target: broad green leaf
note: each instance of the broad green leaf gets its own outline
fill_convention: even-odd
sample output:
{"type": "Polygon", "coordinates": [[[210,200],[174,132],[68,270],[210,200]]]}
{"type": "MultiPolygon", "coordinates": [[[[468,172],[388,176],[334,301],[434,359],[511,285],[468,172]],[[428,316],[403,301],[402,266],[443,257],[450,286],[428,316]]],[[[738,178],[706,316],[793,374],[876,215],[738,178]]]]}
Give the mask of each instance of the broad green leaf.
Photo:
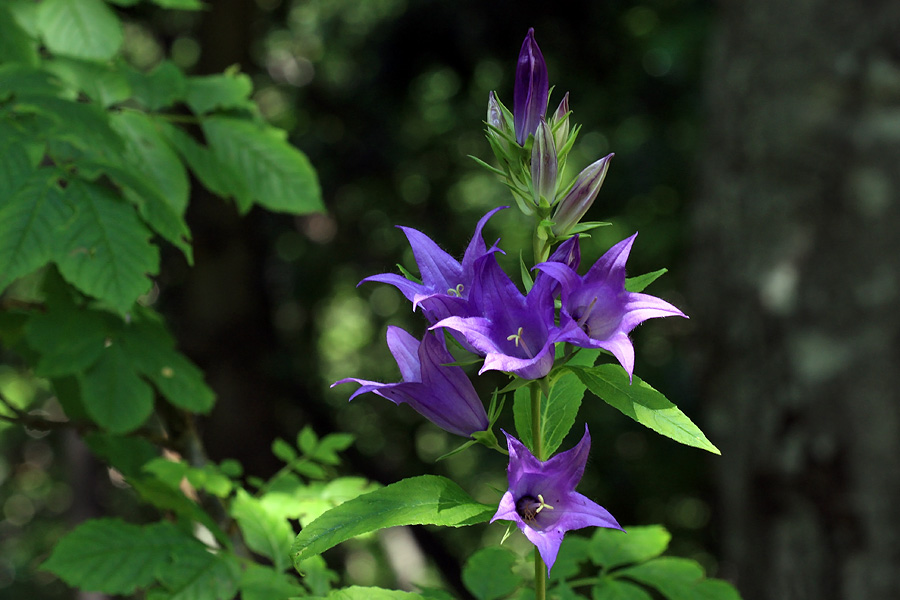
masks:
{"type": "Polygon", "coordinates": [[[619,365],[605,364],[587,368],[573,366],[569,367],[587,387],[593,393],[607,403],[646,427],[683,444],[703,449],[716,454],[721,453],[706,437],[700,429],[677,407],[656,390],[635,375],[630,383],[627,374],[619,365]]]}
{"type": "Polygon", "coordinates": [[[73,208],[66,199],[65,193],[57,184],[57,171],[50,168],[41,168],[33,173],[10,198],[0,198],[0,290],[4,289],[14,280],[43,266],[58,255],[59,241],[73,215],[73,208]]]}
{"type": "Polygon", "coordinates": [[[16,127],[9,123],[0,122],[0,195],[0,211],[5,204],[29,178],[36,169],[37,161],[33,160],[28,150],[30,141],[16,127]]]}
{"type": "Polygon", "coordinates": [[[102,60],[111,59],[118,51],[123,41],[123,32],[121,24],[114,11],[102,0],[42,0],[37,24],[45,44],[51,52],[85,59],[102,60]]]}
{"type": "Polygon", "coordinates": [[[659,270],[639,276],[626,279],[625,284],[626,290],[633,293],[637,293],[641,292],[654,281],[667,272],[667,269],[664,268],[659,270]]]}
{"type": "Polygon", "coordinates": [[[182,130],[169,124],[164,123],[160,125],[162,133],[188,165],[195,176],[209,191],[223,198],[233,197],[238,205],[249,207],[252,203],[251,192],[246,181],[236,173],[228,169],[210,149],[200,144],[182,130]]]}
{"type": "Polygon", "coordinates": [[[62,56],[58,56],[44,63],[44,67],[50,72],[55,74],[75,92],[82,92],[91,99],[105,108],[125,100],[131,95],[131,90],[127,80],[121,71],[112,67],[108,64],[62,56]]]}
{"type": "Polygon", "coordinates": [[[151,111],[156,111],[167,108],[184,99],[187,91],[187,82],[184,73],[171,61],[163,60],[150,71],[145,73],[129,68],[124,68],[124,73],[131,87],[134,99],[151,111]]]}
{"type": "Polygon", "coordinates": [[[186,102],[193,112],[199,115],[218,109],[247,108],[254,106],[250,98],[252,90],[252,83],[248,75],[240,73],[228,72],[221,74],[191,77],[187,79],[186,102]]]}
{"type": "MultiPolygon", "coordinates": [[[[305,155],[285,140],[283,131],[244,120],[225,117],[211,117],[203,120],[203,130],[209,145],[218,161],[227,169],[233,171],[249,190],[249,199],[263,207],[273,211],[300,214],[323,211],[321,192],[317,176],[305,155]]],[[[249,210],[250,206],[242,197],[237,197],[239,208],[243,211],[249,210]]]]}
{"type": "Polygon", "coordinates": [[[202,548],[199,543],[186,536],[169,523],[162,522],[144,527],[135,526],[116,519],[98,519],[85,522],[64,536],[56,545],[47,561],[43,563],[42,569],[51,571],[70,585],[88,591],[95,591],[110,594],[130,594],[137,589],[150,585],[156,578],[158,572],[169,568],[174,558],[185,550],[195,547],[202,548]]]}
{"type": "Polygon", "coordinates": [[[201,10],[208,6],[199,0],[152,0],[154,4],[167,9],[186,10],[201,10]]]}
{"type": "Polygon", "coordinates": [[[51,378],[83,372],[96,362],[102,353],[111,328],[110,315],[96,311],[78,308],[71,304],[49,305],[47,310],[32,317],[27,326],[26,339],[30,346],[41,355],[35,370],[39,376],[51,378]]]}
{"type": "Polygon", "coordinates": [[[599,584],[592,588],[592,600],[652,600],[651,595],[643,589],[629,582],[608,578],[602,578],[599,584]]]}
{"type": "Polygon", "coordinates": [[[289,566],[288,550],[294,537],[292,528],[284,517],[268,510],[265,504],[250,495],[243,489],[239,489],[230,506],[230,514],[237,522],[240,528],[247,546],[253,551],[272,560],[276,570],[282,571],[289,566]]]}
{"type": "Polygon", "coordinates": [[[570,535],[564,538],[562,543],[556,560],[550,573],[550,580],[565,580],[576,576],[581,570],[581,564],[587,561],[589,556],[590,540],[582,536],[570,535]]]}
{"type": "Polygon", "coordinates": [[[159,268],[159,250],[150,243],[150,233],[140,220],[135,211],[108,188],[100,184],[74,179],[68,182],[65,192],[67,202],[77,210],[59,236],[56,262],[63,277],[81,291],[108,303],[123,315],[130,309],[138,297],[147,291],[151,283],[147,275],[156,274],[159,268]]]}
{"type": "Polygon", "coordinates": [[[664,552],[668,546],[671,536],[669,532],[661,525],[626,527],[624,531],[602,528],[597,529],[591,539],[588,551],[593,563],[606,569],[610,569],[622,565],[642,562],[658,556],[664,552]]]}
{"type": "Polygon", "coordinates": [[[492,547],[482,549],[471,555],[464,565],[462,573],[462,579],[467,589],[479,600],[496,600],[512,593],[521,582],[520,577],[511,570],[518,560],[517,556],[510,551],[503,548],[492,547]]]}
{"type": "Polygon", "coordinates": [[[36,65],[38,61],[37,45],[28,33],[22,29],[6,6],[0,4],[0,62],[11,62],[29,65],[36,65]]]}
{"type": "Polygon", "coordinates": [[[257,564],[251,563],[242,574],[239,585],[241,593],[241,600],[284,600],[305,595],[303,587],[292,577],[273,568],[257,564]]]}
{"type": "Polygon", "coordinates": [[[48,96],[29,96],[21,99],[16,105],[17,111],[39,115],[48,118],[51,124],[41,133],[51,146],[47,153],[58,163],[66,162],[75,158],[92,157],[109,160],[119,157],[124,150],[124,145],[120,136],[111,129],[110,122],[110,115],[96,104],[80,102],[48,96]]]}
{"type": "Polygon", "coordinates": [[[62,92],[61,84],[57,78],[47,71],[17,63],[0,64],[0,100],[4,100],[14,95],[18,97],[25,97],[34,95],[43,96],[52,96],[62,92]]]}
{"type": "MultiPolygon", "coordinates": [[[[549,457],[556,451],[574,424],[586,387],[579,378],[569,376],[565,370],[552,383],[549,398],[541,395],[541,433],[543,441],[544,456],[549,457]]],[[[532,427],[531,390],[530,386],[517,388],[514,397],[514,414],[516,429],[520,440],[533,451],[532,427]]],[[[590,366],[595,362],[599,352],[595,350],[585,349],[578,352],[569,363],[573,365],[590,366]]]]}
{"type": "Polygon", "coordinates": [[[122,436],[96,432],[85,435],[84,441],[95,455],[109,463],[129,479],[140,475],[145,465],[150,461],[158,457],[158,448],[145,439],[134,436],[122,436]]]}
{"type": "Polygon", "coordinates": [[[175,349],[175,341],[167,331],[163,322],[149,311],[141,311],[140,316],[122,329],[117,339],[127,354],[133,369],[148,379],[171,404],[196,413],[207,413],[212,407],[216,397],[204,381],[202,371],[183,355],[175,349]]]}
{"type": "Polygon", "coordinates": [[[300,560],[322,552],[355,536],[392,526],[422,524],[458,527],[487,521],[496,512],[496,507],[475,502],[455,483],[445,478],[430,474],[406,479],[348,501],[328,511],[305,527],[295,540],[291,552],[295,566],[300,560]]]}
{"type": "Polygon", "coordinates": [[[169,593],[169,600],[232,600],[236,593],[241,573],[237,560],[232,554],[225,552],[214,553],[199,545],[180,552],[174,561],[159,573],[159,579],[169,593]]]}
{"type": "Polygon", "coordinates": [[[138,376],[129,358],[117,344],[112,344],[102,352],[97,362],[79,377],[83,403],[91,418],[100,426],[113,433],[126,433],[140,427],[153,411],[153,392],[150,386],[138,376]]]}
{"type": "Polygon", "coordinates": [[[619,572],[620,576],[627,577],[654,588],[661,592],[668,600],[697,600],[695,593],[695,587],[704,577],[704,571],[698,563],[692,560],[674,557],[660,557],[647,562],[624,569],[619,572]]]}

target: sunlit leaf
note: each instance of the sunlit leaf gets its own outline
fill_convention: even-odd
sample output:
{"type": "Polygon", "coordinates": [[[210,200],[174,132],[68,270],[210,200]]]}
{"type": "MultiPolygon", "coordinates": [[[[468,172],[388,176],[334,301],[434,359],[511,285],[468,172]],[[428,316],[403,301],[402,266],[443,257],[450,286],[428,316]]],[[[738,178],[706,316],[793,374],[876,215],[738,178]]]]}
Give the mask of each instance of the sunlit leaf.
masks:
{"type": "Polygon", "coordinates": [[[243,489],[239,489],[231,504],[230,511],[231,516],[236,520],[248,547],[255,552],[272,560],[276,570],[282,571],[289,566],[289,557],[287,551],[292,541],[293,531],[287,520],[282,516],[267,509],[266,505],[250,495],[243,489]]]}
{"type": "Polygon", "coordinates": [[[625,532],[612,529],[598,528],[592,537],[588,549],[589,554],[593,563],[607,569],[628,564],[642,562],[660,555],[666,550],[672,535],[660,525],[626,527],[625,532]]]}
{"type": "Polygon", "coordinates": [[[477,600],[497,600],[510,594],[521,582],[520,576],[511,570],[518,560],[517,556],[510,551],[503,548],[493,547],[488,547],[475,552],[465,563],[462,573],[462,579],[467,589],[474,595],[477,600]]]}
{"type": "Polygon", "coordinates": [[[103,0],[42,0],[37,24],[45,44],[51,52],[85,59],[104,60],[110,59],[117,53],[123,41],[123,33],[121,23],[113,10],[103,0]]]}

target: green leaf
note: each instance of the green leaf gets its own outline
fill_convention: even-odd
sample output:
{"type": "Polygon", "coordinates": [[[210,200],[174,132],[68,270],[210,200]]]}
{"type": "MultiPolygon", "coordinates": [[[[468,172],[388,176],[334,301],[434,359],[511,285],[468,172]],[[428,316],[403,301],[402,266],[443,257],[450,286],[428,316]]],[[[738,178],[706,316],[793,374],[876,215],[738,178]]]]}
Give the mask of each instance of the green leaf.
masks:
{"type": "Polygon", "coordinates": [[[627,527],[624,531],[602,528],[597,529],[591,539],[589,549],[589,554],[593,563],[606,569],[610,569],[621,565],[642,562],[658,556],[664,552],[668,546],[671,536],[667,530],[661,525],[627,527]]]}
{"type": "Polygon", "coordinates": [[[232,600],[236,593],[241,573],[237,560],[232,554],[224,552],[213,553],[198,544],[192,548],[185,548],[167,568],[159,573],[159,579],[169,592],[168,600],[232,600]]]}
{"type": "Polygon", "coordinates": [[[37,43],[22,29],[6,6],[0,4],[0,62],[6,62],[21,63],[29,65],[37,65],[38,61],[37,43]]]}
{"type": "Polygon", "coordinates": [[[77,209],[60,236],[56,262],[63,277],[81,291],[108,303],[122,314],[127,313],[138,297],[148,290],[151,282],[146,275],[157,273],[159,268],[159,250],[150,243],[150,233],[140,220],[134,210],[107,188],[99,184],[73,179],[68,182],[65,192],[67,202],[77,209]]]}
{"type": "Polygon", "coordinates": [[[487,521],[496,512],[496,507],[475,502],[455,483],[445,478],[431,475],[425,475],[406,479],[348,501],[328,511],[305,527],[295,540],[291,552],[295,566],[300,560],[322,552],[355,536],[392,526],[422,524],[458,527],[487,521]]]}
{"type": "Polygon", "coordinates": [[[109,463],[129,479],[139,476],[147,463],[158,457],[158,450],[155,446],[145,439],[133,436],[122,436],[93,432],[85,436],[84,441],[95,455],[109,463]]]}
{"type": "Polygon", "coordinates": [[[137,589],[150,585],[156,578],[158,572],[169,568],[173,558],[194,547],[202,549],[201,545],[184,534],[168,523],[162,522],[142,528],[116,519],[97,519],[84,522],[66,535],[57,543],[47,561],[41,567],[54,573],[70,585],[88,591],[95,591],[110,594],[130,594],[137,589]]]}
{"type": "Polygon", "coordinates": [[[199,0],[152,0],[153,3],[163,8],[181,10],[201,10],[207,7],[205,4],[199,0]]]}
{"type": "Polygon", "coordinates": [[[184,99],[187,92],[187,80],[184,74],[175,64],[168,60],[163,60],[146,74],[131,68],[125,68],[124,73],[132,90],[133,98],[149,110],[156,111],[167,108],[184,99]]]}
{"type": "Polygon", "coordinates": [[[30,319],[26,329],[26,340],[31,347],[41,354],[35,371],[39,376],[53,378],[83,372],[95,363],[102,353],[111,328],[110,315],[97,311],[81,309],[71,304],[57,304],[49,306],[45,312],[37,314],[30,319]]]}
{"type": "Polygon", "coordinates": [[[57,78],[46,71],[24,65],[20,63],[0,64],[0,100],[5,100],[12,96],[25,97],[34,95],[43,96],[54,96],[61,92],[61,85],[57,78]]]}
{"type": "Polygon", "coordinates": [[[187,87],[186,102],[193,112],[199,115],[218,109],[249,108],[254,106],[250,98],[253,86],[249,77],[245,74],[228,71],[226,73],[206,76],[195,76],[187,79],[187,87]]]}
{"type": "Polygon", "coordinates": [[[241,600],[282,600],[305,595],[304,590],[293,577],[269,567],[251,563],[242,574],[239,586],[241,593],[241,600]]]}
{"type": "Polygon", "coordinates": [[[671,600],[698,600],[694,592],[696,586],[704,577],[703,569],[698,563],[692,560],[674,557],[662,557],[621,570],[618,575],[632,579],[656,589],[671,600]]]}
{"type": "Polygon", "coordinates": [[[625,288],[628,292],[637,293],[641,292],[654,281],[667,272],[667,268],[665,268],[646,274],[626,279],[625,284],[625,288]]]}
{"type": "Polygon", "coordinates": [[[584,537],[569,535],[564,538],[562,543],[556,560],[550,573],[550,579],[556,581],[563,581],[575,577],[581,570],[581,563],[586,562],[589,556],[590,540],[584,537]]]}
{"type": "Polygon", "coordinates": [[[113,10],[102,0],[44,0],[41,4],[37,25],[46,46],[51,52],[85,59],[102,60],[111,59],[118,51],[123,41],[123,33],[120,21],[113,10]]]}
{"type": "Polygon", "coordinates": [[[592,588],[592,600],[652,600],[650,594],[643,589],[629,582],[606,578],[602,578],[599,584],[592,588]]]}
{"type": "Polygon", "coordinates": [[[66,200],[64,191],[56,184],[57,172],[50,168],[43,168],[34,172],[12,196],[1,200],[0,209],[0,290],[4,289],[14,280],[43,266],[58,255],[57,248],[65,227],[73,215],[73,209],[66,200]]]}
{"type": "Polygon", "coordinates": [[[504,597],[513,592],[520,583],[520,577],[512,572],[512,568],[518,562],[518,557],[510,551],[503,548],[490,547],[482,549],[471,555],[464,565],[462,573],[462,579],[467,589],[479,600],[496,600],[504,597]]]}
{"type": "MultiPolygon", "coordinates": [[[[574,424],[587,386],[577,377],[569,377],[567,372],[563,371],[552,383],[549,396],[541,395],[541,433],[544,446],[544,456],[550,456],[556,451],[574,424]]],[[[531,396],[531,387],[519,387],[515,393],[513,406],[516,430],[520,440],[533,451],[531,396]]],[[[586,366],[593,365],[600,351],[595,350],[580,350],[568,364],[586,366]]]]}
{"type": "Polygon", "coordinates": [[[593,393],[607,403],[646,427],[683,444],[703,449],[716,454],[721,453],[705,436],[701,430],[678,408],[660,393],[636,376],[629,382],[627,373],[619,365],[606,364],[587,368],[568,366],[588,388],[593,393]]]}
{"type": "Polygon", "coordinates": [[[32,113],[47,117],[51,123],[42,133],[51,146],[48,152],[57,163],[63,163],[75,158],[80,159],[86,156],[111,161],[119,157],[124,150],[124,145],[120,136],[110,127],[110,114],[95,104],[75,101],[48,96],[28,96],[20,100],[15,109],[23,113],[32,113]]]}
{"type": "Polygon", "coordinates": [[[153,390],[135,371],[129,358],[118,345],[114,344],[104,350],[97,362],[79,377],[83,403],[88,413],[97,424],[113,433],[125,433],[134,430],[144,423],[153,411],[153,390]]]}
{"type": "MultiPolygon", "coordinates": [[[[317,175],[305,155],[285,141],[283,131],[259,125],[250,121],[224,117],[211,117],[203,120],[203,129],[209,146],[220,163],[235,174],[249,192],[249,199],[263,207],[273,211],[300,214],[324,211],[317,175]]],[[[237,196],[238,206],[243,212],[251,208],[244,198],[237,196]]]]}
{"type": "Polygon", "coordinates": [[[237,493],[231,504],[230,511],[231,516],[236,520],[240,528],[247,546],[253,551],[272,560],[277,571],[284,571],[289,565],[287,550],[291,544],[293,536],[292,528],[286,519],[280,515],[268,510],[265,504],[250,495],[243,489],[238,489],[237,493]]]}
{"type": "Polygon", "coordinates": [[[58,76],[60,80],[65,81],[74,92],[82,92],[92,100],[105,108],[130,98],[131,89],[125,76],[119,69],[113,68],[108,64],[62,56],[58,56],[44,63],[44,67],[50,72],[58,76]]]}

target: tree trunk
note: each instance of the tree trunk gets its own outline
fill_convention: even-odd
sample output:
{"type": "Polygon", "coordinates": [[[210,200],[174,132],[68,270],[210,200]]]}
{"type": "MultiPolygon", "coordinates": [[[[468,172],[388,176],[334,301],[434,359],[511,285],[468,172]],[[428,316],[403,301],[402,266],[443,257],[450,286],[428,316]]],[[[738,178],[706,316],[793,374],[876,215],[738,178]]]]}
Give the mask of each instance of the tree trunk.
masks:
{"type": "Polygon", "coordinates": [[[723,561],[720,575],[734,580],[747,600],[837,599],[868,600],[900,598],[900,234],[900,24],[900,3],[893,0],[851,2],[759,0],[755,2],[721,1],[706,86],[708,116],[707,147],[700,171],[702,188],[692,213],[691,316],[698,327],[701,371],[712,436],[724,454],[717,462],[723,561]]]}

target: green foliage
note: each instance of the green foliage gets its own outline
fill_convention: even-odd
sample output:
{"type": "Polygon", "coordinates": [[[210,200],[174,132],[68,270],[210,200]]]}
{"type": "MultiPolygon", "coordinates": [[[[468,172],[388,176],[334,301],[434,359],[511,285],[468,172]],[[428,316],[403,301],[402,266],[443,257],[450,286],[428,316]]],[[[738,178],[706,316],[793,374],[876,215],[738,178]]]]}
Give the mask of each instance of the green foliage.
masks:
{"type": "Polygon", "coordinates": [[[463,569],[462,578],[468,590],[474,595],[477,600],[495,600],[507,596],[519,586],[521,579],[512,569],[518,560],[517,556],[505,549],[494,547],[488,547],[480,550],[469,557],[463,569]]]}
{"type": "Polygon", "coordinates": [[[497,509],[493,506],[482,504],[474,501],[456,484],[448,479],[432,475],[408,478],[348,501],[325,513],[304,528],[294,541],[291,552],[295,565],[299,568],[298,562],[308,557],[322,552],[353,537],[381,529],[401,525],[425,524],[455,527],[470,525],[487,521],[497,509]]]}
{"type": "Polygon", "coordinates": [[[618,365],[605,364],[587,368],[572,366],[567,367],[578,376],[590,391],[607,403],[638,422],[659,433],[683,444],[706,450],[719,455],[719,450],[708,440],[700,429],[679,409],[660,393],[636,376],[630,382],[627,373],[618,365]]]}

